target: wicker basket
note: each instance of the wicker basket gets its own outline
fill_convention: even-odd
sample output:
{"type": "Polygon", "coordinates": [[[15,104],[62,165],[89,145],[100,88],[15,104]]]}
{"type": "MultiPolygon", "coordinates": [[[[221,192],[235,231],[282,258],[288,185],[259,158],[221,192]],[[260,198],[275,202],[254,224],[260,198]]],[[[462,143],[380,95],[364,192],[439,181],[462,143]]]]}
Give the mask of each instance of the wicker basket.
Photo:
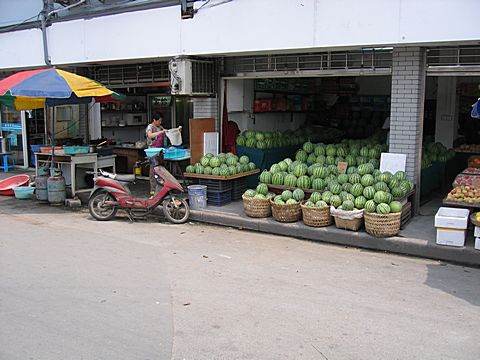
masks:
{"type": "Polygon", "coordinates": [[[370,213],[364,213],[366,232],[376,237],[388,237],[397,235],[399,233],[401,221],[401,212],[397,213],[384,214],[370,213]]]}
{"type": "Polygon", "coordinates": [[[270,217],[272,212],[271,211],[270,199],[262,199],[250,197],[246,197],[242,195],[243,203],[244,210],[246,215],[253,218],[263,218],[270,217]]]}
{"type": "Polygon", "coordinates": [[[302,214],[304,224],[313,227],[321,227],[328,226],[332,224],[332,218],[330,214],[330,207],[321,208],[317,207],[312,207],[304,206],[304,204],[301,204],[302,214]]]}
{"type": "Polygon", "coordinates": [[[363,224],[363,217],[361,218],[347,219],[343,219],[337,216],[335,218],[334,216],[335,222],[335,224],[337,228],[346,230],[357,231],[360,229],[363,224]]]}
{"type": "Polygon", "coordinates": [[[276,221],[281,222],[295,222],[300,220],[302,212],[300,203],[287,205],[288,204],[278,204],[271,201],[272,216],[276,221]]]}

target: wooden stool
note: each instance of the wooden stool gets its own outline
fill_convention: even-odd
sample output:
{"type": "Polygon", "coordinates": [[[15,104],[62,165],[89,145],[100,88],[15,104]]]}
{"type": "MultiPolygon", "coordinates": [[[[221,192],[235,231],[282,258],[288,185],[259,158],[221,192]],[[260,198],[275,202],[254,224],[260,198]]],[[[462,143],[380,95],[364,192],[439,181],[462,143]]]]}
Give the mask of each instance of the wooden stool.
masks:
{"type": "Polygon", "coordinates": [[[0,153],[0,156],[3,162],[3,165],[0,166],[1,170],[2,168],[4,172],[8,172],[8,169],[13,169],[14,167],[14,160],[11,152],[3,152],[5,153],[0,153]],[[10,165],[8,161],[9,157],[11,157],[11,163],[10,165]]]}

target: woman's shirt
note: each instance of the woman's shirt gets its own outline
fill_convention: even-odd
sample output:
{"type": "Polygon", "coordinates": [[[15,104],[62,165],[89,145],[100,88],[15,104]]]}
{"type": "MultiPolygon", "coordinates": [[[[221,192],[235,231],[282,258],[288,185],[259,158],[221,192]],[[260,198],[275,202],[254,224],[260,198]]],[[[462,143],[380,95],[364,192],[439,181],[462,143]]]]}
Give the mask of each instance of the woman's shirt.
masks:
{"type": "Polygon", "coordinates": [[[148,136],[148,132],[151,131],[152,131],[152,133],[158,132],[164,129],[162,128],[164,127],[157,127],[151,123],[147,126],[146,130],[145,135],[146,133],[146,142],[148,147],[151,147],[155,139],[150,139],[148,136]]]}

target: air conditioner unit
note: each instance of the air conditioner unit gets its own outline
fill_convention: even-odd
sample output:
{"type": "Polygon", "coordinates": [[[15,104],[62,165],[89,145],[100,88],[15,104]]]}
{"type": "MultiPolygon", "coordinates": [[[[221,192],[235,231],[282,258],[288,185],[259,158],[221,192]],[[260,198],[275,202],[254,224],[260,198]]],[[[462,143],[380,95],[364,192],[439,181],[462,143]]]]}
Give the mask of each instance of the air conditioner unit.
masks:
{"type": "Polygon", "coordinates": [[[169,65],[170,74],[171,80],[171,93],[174,95],[193,95],[192,70],[192,60],[187,58],[181,57],[177,57],[170,60],[169,65]]]}

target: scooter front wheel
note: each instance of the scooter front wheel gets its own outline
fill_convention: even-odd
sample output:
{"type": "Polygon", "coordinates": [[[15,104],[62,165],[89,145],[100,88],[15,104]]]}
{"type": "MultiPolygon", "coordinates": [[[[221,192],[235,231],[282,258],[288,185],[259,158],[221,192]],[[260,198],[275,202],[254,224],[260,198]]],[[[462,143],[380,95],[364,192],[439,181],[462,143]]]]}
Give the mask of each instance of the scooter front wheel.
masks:
{"type": "Polygon", "coordinates": [[[91,216],[97,220],[102,221],[107,221],[113,218],[116,214],[117,210],[117,206],[106,206],[105,203],[107,201],[115,201],[115,199],[109,192],[102,190],[95,193],[89,200],[88,206],[91,216]]]}
{"type": "Polygon", "coordinates": [[[163,203],[163,212],[166,218],[171,222],[175,224],[181,224],[185,223],[188,219],[190,214],[190,209],[188,203],[184,199],[180,198],[172,197],[168,197],[163,203]]]}

